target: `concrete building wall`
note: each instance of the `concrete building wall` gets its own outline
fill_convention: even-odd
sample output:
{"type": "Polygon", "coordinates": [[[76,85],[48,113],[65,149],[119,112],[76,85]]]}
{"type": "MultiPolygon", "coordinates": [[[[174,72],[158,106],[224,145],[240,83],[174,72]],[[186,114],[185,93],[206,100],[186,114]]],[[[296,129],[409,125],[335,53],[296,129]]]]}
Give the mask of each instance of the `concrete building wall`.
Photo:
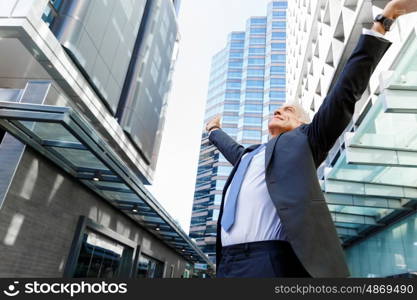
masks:
{"type": "Polygon", "coordinates": [[[64,173],[50,162],[27,147],[24,154],[0,213],[0,277],[62,277],[67,260],[79,217],[84,216],[101,225],[141,245],[141,252],[166,263],[165,276],[169,276],[170,266],[174,265],[174,277],[180,277],[184,272],[187,262],[163,243],[121,212],[109,204],[64,173]]]}

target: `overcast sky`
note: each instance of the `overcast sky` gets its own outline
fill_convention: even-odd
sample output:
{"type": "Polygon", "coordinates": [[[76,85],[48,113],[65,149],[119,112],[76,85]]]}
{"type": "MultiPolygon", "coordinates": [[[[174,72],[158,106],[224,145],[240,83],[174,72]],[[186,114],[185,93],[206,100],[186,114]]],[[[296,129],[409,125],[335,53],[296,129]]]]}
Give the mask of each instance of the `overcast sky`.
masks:
{"type": "Polygon", "coordinates": [[[179,17],[179,27],[181,38],[179,55],[174,75],[172,91],[170,95],[164,132],[153,186],[147,187],[162,205],[181,226],[185,232],[189,232],[191,214],[198,161],[205,105],[208,85],[211,57],[226,45],[226,39],[229,32],[245,30],[246,20],[252,16],[266,16],[268,0],[182,0],[179,17]]]}

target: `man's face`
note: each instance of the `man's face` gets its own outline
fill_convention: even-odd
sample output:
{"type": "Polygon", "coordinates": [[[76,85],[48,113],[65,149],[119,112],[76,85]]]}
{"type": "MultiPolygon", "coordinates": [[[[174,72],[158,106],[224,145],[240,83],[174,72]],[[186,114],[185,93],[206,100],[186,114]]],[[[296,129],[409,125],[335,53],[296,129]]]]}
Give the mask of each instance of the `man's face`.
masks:
{"type": "Polygon", "coordinates": [[[268,125],[270,134],[274,137],[284,132],[292,130],[296,128],[302,124],[299,120],[296,112],[296,108],[291,105],[286,105],[276,110],[268,125]]]}

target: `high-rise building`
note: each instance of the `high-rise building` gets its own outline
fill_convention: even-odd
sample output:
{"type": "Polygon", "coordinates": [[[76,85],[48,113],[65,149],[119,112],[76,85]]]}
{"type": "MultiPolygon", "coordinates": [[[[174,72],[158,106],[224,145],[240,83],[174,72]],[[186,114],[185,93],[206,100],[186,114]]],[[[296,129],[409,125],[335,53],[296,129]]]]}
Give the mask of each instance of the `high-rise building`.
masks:
{"type": "MultiPolygon", "coordinates": [[[[268,6],[266,17],[252,17],[247,20],[245,31],[229,33],[227,46],[213,57],[212,63],[205,115],[205,123],[219,113],[222,117],[222,129],[244,146],[266,142],[268,138],[268,121],[272,112],[286,102],[286,23],[287,1],[271,1],[268,6]]],[[[190,230],[190,235],[210,258],[215,263],[215,255],[216,227],[223,187],[232,167],[213,145],[209,143],[206,134],[203,134],[200,152],[190,230]]]]}
{"type": "MultiPolygon", "coordinates": [[[[417,30],[416,13],[400,17],[386,37],[393,43],[374,72],[367,89],[356,105],[353,120],[339,139],[318,171],[323,190],[353,277],[415,277],[417,269],[416,239],[417,229],[416,203],[417,199],[417,114],[417,59],[417,30]]],[[[295,0],[288,3],[287,67],[287,101],[299,101],[313,117],[325,99],[326,95],[332,88],[359,38],[363,28],[371,28],[373,19],[389,1],[337,0],[295,0]]]]}
{"type": "Polygon", "coordinates": [[[143,186],[152,182],[164,121],[164,116],[178,44],[177,14],[180,0],[1,0],[0,5],[0,258],[0,277],[178,277],[191,275],[195,263],[205,264],[209,269],[213,267],[206,256],[143,186]]]}

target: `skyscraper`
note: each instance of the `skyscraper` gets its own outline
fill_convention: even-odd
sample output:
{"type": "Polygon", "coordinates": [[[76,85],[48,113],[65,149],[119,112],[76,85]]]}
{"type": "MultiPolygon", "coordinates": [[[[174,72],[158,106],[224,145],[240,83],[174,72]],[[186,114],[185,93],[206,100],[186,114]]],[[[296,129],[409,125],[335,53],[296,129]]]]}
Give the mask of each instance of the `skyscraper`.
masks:
{"type": "MultiPolygon", "coordinates": [[[[268,5],[266,17],[252,17],[247,20],[245,31],[233,32],[229,34],[227,46],[213,57],[210,76],[205,116],[205,123],[219,113],[222,117],[222,129],[244,146],[268,141],[268,120],[275,109],[280,107],[286,101],[286,23],[287,1],[273,1],[268,5]]],[[[210,258],[215,263],[215,255],[216,227],[223,187],[232,167],[220,153],[209,142],[204,133],[202,138],[192,214],[190,235],[210,258]]]]}
{"type": "Polygon", "coordinates": [[[164,117],[178,41],[177,16],[180,0],[1,0],[0,5],[0,246],[0,277],[160,277],[179,277],[192,274],[194,263],[205,263],[212,267],[206,257],[144,186],[152,182],[164,121],[164,117]]]}

